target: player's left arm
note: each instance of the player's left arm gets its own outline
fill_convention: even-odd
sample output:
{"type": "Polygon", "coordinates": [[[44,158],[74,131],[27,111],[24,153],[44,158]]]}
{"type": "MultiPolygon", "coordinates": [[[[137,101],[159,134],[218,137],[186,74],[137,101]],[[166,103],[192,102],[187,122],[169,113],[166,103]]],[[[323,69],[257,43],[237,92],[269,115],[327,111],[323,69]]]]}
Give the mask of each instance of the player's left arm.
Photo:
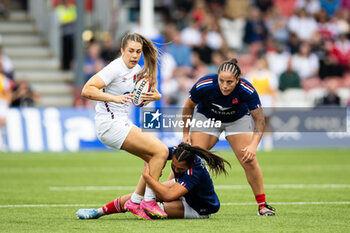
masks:
{"type": "Polygon", "coordinates": [[[142,174],[147,184],[156,194],[157,198],[162,200],[165,201],[172,201],[178,199],[182,196],[186,194],[188,190],[180,184],[176,183],[170,187],[160,183],[160,182],[150,176],[149,171],[149,164],[145,163],[144,169],[142,174]]]}
{"type": "Polygon", "coordinates": [[[242,162],[244,163],[249,162],[254,159],[258,145],[262,137],[264,130],[265,125],[265,121],[263,113],[262,108],[257,108],[255,109],[250,111],[254,121],[254,127],[252,139],[251,143],[246,147],[242,149],[242,152],[244,152],[244,156],[242,158],[242,162]]]}

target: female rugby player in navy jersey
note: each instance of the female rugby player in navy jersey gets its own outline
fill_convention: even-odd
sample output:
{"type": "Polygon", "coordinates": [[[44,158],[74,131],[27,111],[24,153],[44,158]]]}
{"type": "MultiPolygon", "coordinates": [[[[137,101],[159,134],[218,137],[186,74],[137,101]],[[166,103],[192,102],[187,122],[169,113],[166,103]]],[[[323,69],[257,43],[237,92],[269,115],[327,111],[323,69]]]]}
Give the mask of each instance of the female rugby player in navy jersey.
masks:
{"type": "Polygon", "coordinates": [[[185,123],[189,120],[202,121],[212,120],[221,121],[221,127],[208,129],[196,127],[191,128],[191,124],[185,124],[183,131],[183,142],[189,143],[193,146],[197,146],[209,150],[218,142],[220,134],[225,130],[225,136],[239,161],[245,171],[247,179],[251,187],[259,206],[258,210],[258,214],[268,216],[275,215],[274,209],[266,203],[264,191],[262,172],[260,167],[256,158],[256,150],[262,136],[265,124],[264,117],[258,94],[252,85],[246,80],[241,77],[241,71],[236,59],[232,59],[222,63],[218,70],[218,74],[207,75],[199,80],[192,88],[183,109],[183,119],[185,123]],[[254,121],[254,128],[252,128],[252,123],[250,114],[254,121]],[[193,115],[196,105],[198,110],[193,115]]]}
{"type": "MultiPolygon", "coordinates": [[[[212,153],[199,147],[193,147],[186,143],[182,143],[177,147],[169,148],[169,160],[172,160],[171,167],[176,179],[169,180],[161,184],[149,174],[149,165],[146,164],[143,172],[143,176],[146,182],[157,194],[157,198],[165,202],[158,202],[158,204],[167,214],[168,218],[209,218],[211,214],[216,213],[220,207],[220,203],[214,188],[212,180],[203,160],[205,160],[210,169],[216,174],[224,173],[227,174],[225,167],[225,163],[231,166],[227,161],[212,153]]],[[[104,206],[98,209],[82,209],[78,210],[77,214],[80,219],[95,219],[108,214],[124,212],[126,211],[124,204],[131,198],[131,193],[118,198],[104,206]]],[[[149,217],[142,219],[150,219],[149,217]]]]}

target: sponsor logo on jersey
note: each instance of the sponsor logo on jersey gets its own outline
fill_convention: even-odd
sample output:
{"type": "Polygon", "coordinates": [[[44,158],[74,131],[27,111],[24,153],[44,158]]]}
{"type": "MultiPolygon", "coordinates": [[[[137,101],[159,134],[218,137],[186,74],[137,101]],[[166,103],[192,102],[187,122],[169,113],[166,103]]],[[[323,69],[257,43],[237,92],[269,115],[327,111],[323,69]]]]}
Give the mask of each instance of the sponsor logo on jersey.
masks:
{"type": "Polygon", "coordinates": [[[215,109],[211,109],[211,113],[212,112],[218,115],[233,115],[237,112],[235,111],[228,111],[230,112],[220,111],[215,109]]]}
{"type": "Polygon", "coordinates": [[[215,106],[218,108],[219,108],[220,111],[225,111],[232,108],[233,107],[224,107],[220,105],[213,103],[211,104],[215,106]]]}

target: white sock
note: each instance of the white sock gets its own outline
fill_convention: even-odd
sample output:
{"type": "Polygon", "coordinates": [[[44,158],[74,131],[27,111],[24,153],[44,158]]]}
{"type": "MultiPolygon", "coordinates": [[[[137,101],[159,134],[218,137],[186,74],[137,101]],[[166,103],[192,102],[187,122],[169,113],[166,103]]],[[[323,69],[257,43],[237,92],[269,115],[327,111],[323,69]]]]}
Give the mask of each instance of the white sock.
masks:
{"type": "Polygon", "coordinates": [[[105,214],[102,208],[98,208],[97,211],[98,211],[98,215],[99,217],[105,215],[105,214]]]}
{"type": "Polygon", "coordinates": [[[146,186],[144,199],[145,201],[149,201],[156,200],[156,195],[154,191],[147,186],[146,186]]]}
{"type": "Polygon", "coordinates": [[[138,194],[134,192],[131,197],[131,201],[134,203],[139,203],[137,204],[141,203],[141,202],[144,197],[143,196],[138,194]]]}

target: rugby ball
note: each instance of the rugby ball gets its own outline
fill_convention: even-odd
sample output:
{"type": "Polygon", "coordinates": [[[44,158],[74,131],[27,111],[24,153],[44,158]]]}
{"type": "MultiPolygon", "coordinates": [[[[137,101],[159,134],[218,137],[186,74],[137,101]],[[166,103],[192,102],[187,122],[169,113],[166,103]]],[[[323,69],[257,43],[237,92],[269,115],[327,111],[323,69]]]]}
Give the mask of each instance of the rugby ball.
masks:
{"type": "Polygon", "coordinates": [[[145,77],[141,77],[135,84],[134,89],[133,88],[132,94],[134,94],[133,100],[133,104],[138,107],[142,107],[145,101],[141,99],[142,92],[143,93],[145,93],[150,91],[151,87],[151,83],[149,79],[145,77]]]}

